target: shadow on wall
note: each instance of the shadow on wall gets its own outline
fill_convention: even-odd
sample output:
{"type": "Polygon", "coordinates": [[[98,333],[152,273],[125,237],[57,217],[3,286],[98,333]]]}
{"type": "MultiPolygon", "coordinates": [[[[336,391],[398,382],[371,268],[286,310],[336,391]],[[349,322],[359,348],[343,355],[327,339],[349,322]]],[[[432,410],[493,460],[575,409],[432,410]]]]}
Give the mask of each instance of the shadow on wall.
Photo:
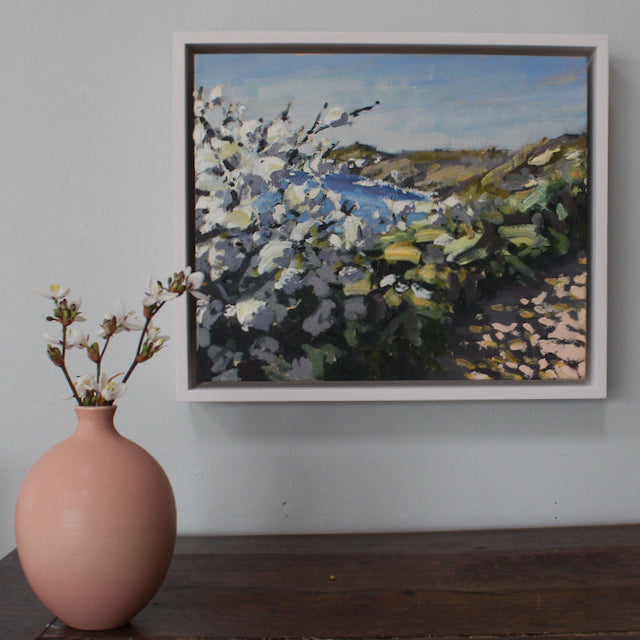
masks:
{"type": "Polygon", "coordinates": [[[459,441],[470,437],[518,441],[546,437],[581,439],[602,438],[605,434],[606,402],[601,400],[551,401],[512,401],[486,402],[394,402],[279,403],[192,403],[190,407],[192,422],[199,436],[206,440],[210,434],[210,426],[221,429],[230,440],[272,440],[293,441],[312,438],[323,441],[359,438],[370,439],[417,438],[420,443],[441,439],[459,441]]]}
{"type": "Polygon", "coordinates": [[[177,499],[182,508],[181,526],[188,531],[211,524],[211,531],[230,533],[249,533],[403,530],[450,527],[453,522],[464,528],[469,522],[508,527],[525,494],[535,494],[539,510],[532,509],[530,517],[547,518],[557,489],[553,476],[543,473],[546,457],[580,444],[598,443],[606,438],[603,401],[549,402],[426,403],[313,403],[243,404],[193,403],[189,409],[198,452],[186,484],[193,489],[177,499]],[[531,459],[531,446],[545,455],[531,459]],[[504,482],[511,475],[518,475],[518,482],[504,482]],[[486,453],[495,463],[487,466],[486,453]]]}

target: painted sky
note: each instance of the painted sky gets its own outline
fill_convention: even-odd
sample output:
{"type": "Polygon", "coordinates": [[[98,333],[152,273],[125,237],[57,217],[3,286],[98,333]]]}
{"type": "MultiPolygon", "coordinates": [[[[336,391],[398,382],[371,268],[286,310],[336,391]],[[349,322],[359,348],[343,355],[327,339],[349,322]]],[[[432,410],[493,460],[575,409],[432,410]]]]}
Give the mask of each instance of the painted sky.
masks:
{"type": "Polygon", "coordinates": [[[324,103],[350,111],[380,101],[375,109],[358,117],[352,126],[331,130],[332,137],[345,145],[358,141],[388,152],[440,148],[480,148],[494,146],[505,149],[515,149],[542,138],[587,131],[587,62],[585,57],[442,54],[199,54],[195,58],[194,86],[212,87],[223,84],[227,98],[246,105],[245,118],[274,118],[293,99],[292,117],[297,124],[310,126],[324,103]]]}

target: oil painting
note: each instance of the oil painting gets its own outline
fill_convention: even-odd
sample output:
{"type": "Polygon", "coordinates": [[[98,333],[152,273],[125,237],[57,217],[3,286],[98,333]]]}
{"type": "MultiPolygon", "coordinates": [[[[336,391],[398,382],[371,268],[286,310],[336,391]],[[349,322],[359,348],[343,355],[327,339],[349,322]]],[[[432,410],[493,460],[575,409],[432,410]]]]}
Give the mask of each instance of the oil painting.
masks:
{"type": "Polygon", "coordinates": [[[197,384],[245,385],[371,385],[464,383],[489,386],[493,383],[555,385],[588,379],[593,226],[591,200],[590,57],[579,52],[387,50],[204,50],[190,55],[188,179],[193,266],[206,274],[205,290],[211,299],[195,307],[192,372],[197,384]]]}

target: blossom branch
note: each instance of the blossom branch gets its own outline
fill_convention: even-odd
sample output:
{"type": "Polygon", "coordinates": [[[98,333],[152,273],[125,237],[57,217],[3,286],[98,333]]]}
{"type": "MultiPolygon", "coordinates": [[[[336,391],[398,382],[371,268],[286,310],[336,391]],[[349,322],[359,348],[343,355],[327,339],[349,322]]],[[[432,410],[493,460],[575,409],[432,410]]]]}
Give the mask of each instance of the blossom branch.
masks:
{"type": "MultiPolygon", "coordinates": [[[[123,378],[123,383],[126,383],[137,366],[142,360],[139,359],[142,352],[145,339],[154,316],[165,303],[166,302],[161,302],[154,311],[150,313],[146,319],[137,347],[135,356],[128,370],[123,378]]],[[[146,310],[148,307],[145,307],[145,312],[146,310]]]]}
{"type": "Polygon", "coordinates": [[[80,406],[98,406],[111,405],[126,389],[126,383],[139,363],[146,361],[161,349],[169,338],[160,334],[160,330],[152,324],[153,318],[166,303],[188,292],[200,299],[209,299],[198,290],[204,282],[204,275],[188,268],[169,277],[166,287],[159,281],[150,281],[150,289],[143,301],[144,321],[125,311],[123,303],[117,300],[115,314],[107,314],[101,326],[101,334],[105,341],[102,350],[97,342],[89,343],[88,337],[75,328],[68,329],[73,323],[85,320],[80,313],[80,300],[67,300],[68,290],[53,284],[47,291],[37,290],[41,295],[53,300],[55,304],[53,314],[46,320],[58,322],[62,325],[62,340],[48,338],[47,354],[53,364],[62,370],[63,374],[73,393],[73,397],[80,406]],[[107,378],[102,366],[106,351],[114,335],[123,331],[137,331],[141,332],[133,361],[121,382],[115,381],[122,373],[107,378]],[[68,349],[73,347],[86,348],[88,358],[96,364],[96,377],[89,375],[79,375],[74,383],[67,367],[66,356],[68,349]]]}
{"type": "Polygon", "coordinates": [[[72,391],[74,397],[79,404],[81,404],[81,401],[74,384],[73,383],[69,374],[66,364],[67,338],[67,326],[63,324],[62,331],[62,342],[61,365],[59,365],[62,371],[64,376],[72,391]]]}

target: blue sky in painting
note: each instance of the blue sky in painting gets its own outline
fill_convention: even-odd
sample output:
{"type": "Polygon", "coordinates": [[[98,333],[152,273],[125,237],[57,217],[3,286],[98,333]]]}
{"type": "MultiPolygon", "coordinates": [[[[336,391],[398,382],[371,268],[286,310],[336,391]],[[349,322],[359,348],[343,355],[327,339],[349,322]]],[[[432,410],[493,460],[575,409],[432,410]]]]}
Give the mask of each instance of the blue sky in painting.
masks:
{"type": "Polygon", "coordinates": [[[301,125],[310,126],[325,101],[349,111],[381,101],[373,111],[364,113],[350,126],[333,130],[332,135],[344,145],[359,141],[389,152],[438,148],[481,148],[489,146],[511,149],[548,137],[587,131],[587,60],[583,57],[441,54],[200,54],[195,57],[195,85],[209,87],[223,84],[227,98],[246,105],[245,117],[270,119],[280,113],[293,97],[292,118],[301,125]]]}

